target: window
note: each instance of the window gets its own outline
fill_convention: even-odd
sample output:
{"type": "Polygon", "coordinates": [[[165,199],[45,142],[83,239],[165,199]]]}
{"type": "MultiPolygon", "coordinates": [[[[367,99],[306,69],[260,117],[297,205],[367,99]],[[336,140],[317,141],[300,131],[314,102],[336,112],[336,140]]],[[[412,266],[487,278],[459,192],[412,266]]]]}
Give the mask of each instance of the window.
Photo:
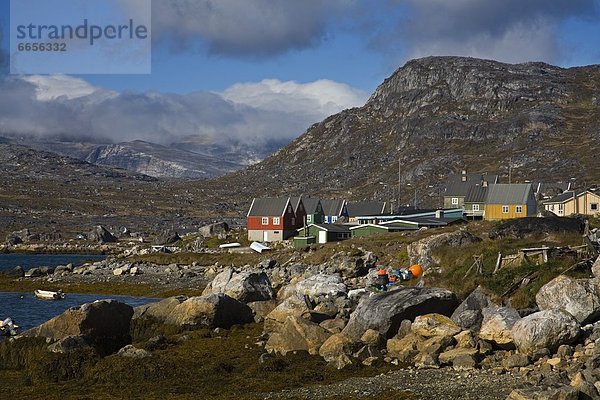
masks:
{"type": "Polygon", "coordinates": [[[554,206],[552,203],[550,206],[549,204],[549,209],[550,211],[554,211],[554,206]]]}
{"type": "Polygon", "coordinates": [[[267,217],[262,217],[262,225],[268,225],[269,218],[267,217]]]}
{"type": "Polygon", "coordinates": [[[521,205],[517,205],[516,208],[516,213],[522,213],[523,211],[523,207],[521,205]]]}
{"type": "Polygon", "coordinates": [[[458,205],[459,203],[459,199],[457,198],[452,198],[451,200],[451,204],[454,205],[458,205]]]}
{"type": "Polygon", "coordinates": [[[480,211],[480,205],[478,204],[473,204],[472,209],[474,211],[480,211]]]}
{"type": "Polygon", "coordinates": [[[291,225],[294,226],[295,226],[296,222],[295,223],[295,218],[292,218],[291,221],[291,225]]]}
{"type": "Polygon", "coordinates": [[[599,207],[598,209],[598,203],[591,203],[590,205],[590,209],[593,211],[598,211],[599,207]]]}
{"type": "Polygon", "coordinates": [[[560,204],[559,203],[558,208],[559,213],[563,213],[564,209],[564,204],[560,204]]]}
{"type": "Polygon", "coordinates": [[[280,223],[280,218],[278,217],[273,217],[273,224],[275,225],[279,225],[280,223]]]}
{"type": "Polygon", "coordinates": [[[509,213],[509,206],[507,205],[503,205],[502,208],[502,213],[506,214],[509,213]]]}
{"type": "Polygon", "coordinates": [[[310,223],[312,222],[312,215],[307,215],[307,222],[310,223]]]}
{"type": "Polygon", "coordinates": [[[332,222],[335,223],[337,220],[337,216],[333,216],[332,218],[332,222]]]}

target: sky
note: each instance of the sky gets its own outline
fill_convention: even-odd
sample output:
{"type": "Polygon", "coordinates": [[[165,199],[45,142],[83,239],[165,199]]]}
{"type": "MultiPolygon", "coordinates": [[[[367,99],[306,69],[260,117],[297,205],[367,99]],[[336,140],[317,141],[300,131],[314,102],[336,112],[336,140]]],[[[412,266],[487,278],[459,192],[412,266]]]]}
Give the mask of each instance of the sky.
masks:
{"type": "Polygon", "coordinates": [[[512,63],[540,61],[565,67],[600,63],[600,0],[163,0],[117,0],[131,8],[131,3],[152,1],[152,70],[151,74],[103,75],[8,75],[9,21],[10,0],[0,0],[0,134],[71,138],[85,137],[90,140],[115,142],[140,139],[167,145],[192,136],[235,139],[259,144],[271,140],[290,140],[304,132],[308,126],[346,108],[361,106],[383,80],[410,59],[434,55],[454,55],[478,57],[512,63]]]}

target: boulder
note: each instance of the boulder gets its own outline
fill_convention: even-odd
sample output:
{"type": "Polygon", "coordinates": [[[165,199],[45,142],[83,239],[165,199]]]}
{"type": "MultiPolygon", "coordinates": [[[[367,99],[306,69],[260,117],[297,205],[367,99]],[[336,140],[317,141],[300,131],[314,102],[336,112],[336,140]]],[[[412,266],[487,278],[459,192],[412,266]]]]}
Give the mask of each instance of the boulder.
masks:
{"type": "Polygon", "coordinates": [[[317,274],[297,283],[295,289],[296,293],[306,296],[313,301],[318,302],[318,298],[322,296],[338,297],[339,296],[346,296],[347,292],[347,289],[341,277],[335,275],[317,274]]]}
{"type": "Polygon", "coordinates": [[[212,237],[216,237],[224,239],[229,231],[229,225],[225,222],[219,222],[207,225],[200,228],[198,232],[202,236],[206,238],[212,237]]]}
{"type": "Polygon", "coordinates": [[[140,318],[152,319],[158,322],[164,323],[173,312],[176,306],[180,305],[183,301],[188,300],[186,296],[175,297],[167,298],[158,302],[143,305],[135,308],[134,311],[133,319],[142,319],[140,318]]]}
{"type": "Polygon", "coordinates": [[[408,255],[411,263],[415,263],[421,265],[425,270],[437,264],[437,261],[433,259],[432,255],[435,250],[444,247],[460,247],[475,243],[480,242],[482,239],[466,231],[460,230],[452,232],[444,233],[427,237],[412,243],[407,246],[408,255]]]}
{"type": "Polygon", "coordinates": [[[513,239],[533,238],[545,236],[555,233],[574,233],[579,234],[583,233],[585,224],[583,218],[548,217],[547,218],[528,217],[513,219],[502,223],[489,232],[489,238],[493,240],[506,238],[513,239]]]}
{"type": "Polygon", "coordinates": [[[488,307],[482,310],[483,318],[482,325],[479,333],[479,337],[484,340],[495,343],[502,346],[505,345],[512,345],[513,341],[511,330],[516,322],[522,318],[515,309],[506,307],[488,307]]]}
{"type": "Polygon", "coordinates": [[[203,295],[223,293],[233,298],[246,303],[251,302],[269,300],[273,299],[275,295],[270,281],[265,272],[257,271],[251,271],[237,272],[232,268],[227,268],[215,277],[211,283],[203,290],[203,295]]]}
{"type": "Polygon", "coordinates": [[[580,331],[580,327],[577,321],[571,315],[564,311],[560,310],[545,310],[529,315],[516,322],[511,331],[515,345],[521,354],[534,355],[538,350],[547,349],[552,353],[556,351],[560,345],[572,343],[578,336],[580,331]]]}
{"type": "Polygon", "coordinates": [[[118,239],[103,226],[98,225],[87,235],[89,240],[101,243],[113,243],[118,241],[118,239]]]}
{"type": "Polygon", "coordinates": [[[451,319],[457,324],[464,329],[478,330],[480,328],[483,317],[481,310],[492,305],[491,301],[488,296],[483,293],[480,286],[471,292],[452,314],[451,319]]]}
{"type": "Polygon", "coordinates": [[[130,265],[126,265],[126,266],[115,268],[113,271],[113,275],[116,276],[120,276],[125,275],[130,273],[131,267],[130,265]]]}
{"type": "Polygon", "coordinates": [[[166,230],[162,232],[154,239],[154,244],[159,245],[166,245],[173,244],[181,240],[181,237],[177,234],[179,233],[172,231],[166,230]]]}
{"type": "Polygon", "coordinates": [[[152,357],[152,353],[146,350],[137,348],[132,345],[127,345],[118,351],[117,355],[123,357],[137,359],[142,359],[152,357]]]}
{"type": "Polygon", "coordinates": [[[65,354],[74,351],[91,347],[81,336],[69,336],[55,342],[48,346],[48,350],[53,353],[58,353],[65,354]]]}
{"type": "Polygon", "coordinates": [[[10,278],[20,278],[25,276],[25,272],[21,266],[16,266],[16,267],[9,270],[4,271],[0,272],[3,276],[10,278]]]}
{"type": "Polygon", "coordinates": [[[353,278],[365,276],[369,270],[376,267],[377,257],[371,252],[366,252],[359,248],[357,252],[353,254],[345,252],[335,253],[326,264],[328,267],[327,271],[334,271],[339,273],[346,278],[353,278]]]}
{"type": "Polygon", "coordinates": [[[562,309],[574,316],[577,320],[582,325],[596,321],[600,316],[600,282],[594,279],[575,279],[562,275],[560,275],[542,287],[538,292],[536,296],[536,302],[541,310],[562,309]]]}
{"type": "Polygon", "coordinates": [[[130,325],[132,316],[134,312],[132,307],[123,303],[112,300],[101,300],[71,308],[58,316],[40,325],[25,332],[22,336],[33,337],[44,337],[54,341],[58,341],[70,337],[80,337],[101,354],[109,354],[130,343],[130,325]]]}
{"type": "Polygon", "coordinates": [[[363,297],[355,311],[351,315],[348,323],[342,332],[349,337],[358,340],[370,328],[378,331],[387,338],[393,337],[398,331],[400,325],[403,320],[414,320],[416,316],[432,313],[436,313],[444,315],[450,315],[459,303],[455,294],[445,289],[431,288],[402,287],[397,290],[387,292],[370,297],[363,297]]]}
{"type": "Polygon", "coordinates": [[[278,330],[281,325],[285,322],[288,316],[292,316],[301,317],[310,313],[311,309],[304,296],[294,295],[287,298],[265,317],[265,323],[264,328],[266,332],[272,332],[278,330]]]}
{"type": "Polygon", "coordinates": [[[404,363],[411,362],[418,353],[423,344],[424,340],[419,336],[412,332],[401,338],[393,338],[388,340],[386,344],[387,352],[390,357],[394,357],[404,363]]]}
{"type": "Polygon", "coordinates": [[[334,319],[329,319],[324,321],[320,323],[321,326],[331,332],[336,334],[341,332],[345,326],[346,325],[346,321],[342,319],[338,318],[334,319]]]}
{"type": "Polygon", "coordinates": [[[600,278],[600,256],[597,257],[599,258],[597,258],[592,266],[591,271],[595,278],[600,278]]]}
{"type": "Polygon", "coordinates": [[[328,331],[317,324],[302,318],[293,316],[289,316],[286,320],[281,328],[276,332],[271,334],[265,346],[266,351],[284,355],[292,351],[308,351],[309,354],[314,355],[319,354],[319,349],[331,335],[328,331]]]}
{"type": "Polygon", "coordinates": [[[332,363],[336,362],[341,355],[349,356],[357,351],[361,344],[340,333],[330,336],[322,345],[319,350],[319,355],[324,358],[325,361],[332,363]]]}
{"type": "Polygon", "coordinates": [[[269,300],[267,301],[259,301],[247,303],[247,305],[251,308],[255,315],[254,321],[258,323],[263,322],[267,315],[273,311],[280,303],[276,300],[269,300]]]}
{"type": "Polygon", "coordinates": [[[425,314],[427,315],[417,316],[411,326],[411,330],[415,333],[423,337],[444,336],[453,336],[461,332],[461,328],[448,317],[438,314],[425,314]]]}
{"type": "Polygon", "coordinates": [[[438,359],[441,364],[452,364],[457,358],[465,356],[469,356],[474,358],[478,355],[478,350],[474,348],[453,348],[455,349],[448,350],[440,353],[438,359]]]}
{"type": "Polygon", "coordinates": [[[12,245],[16,245],[29,242],[32,238],[32,236],[29,230],[30,229],[24,229],[22,230],[13,232],[6,236],[6,240],[7,244],[12,245]]]}
{"type": "Polygon", "coordinates": [[[167,317],[165,321],[166,324],[188,327],[229,328],[233,325],[251,323],[254,319],[252,310],[245,304],[224,294],[210,294],[212,295],[197,297],[191,297],[175,306],[172,311],[167,317]]]}
{"type": "Polygon", "coordinates": [[[74,269],[74,268],[73,264],[70,264],[66,265],[56,266],[54,273],[55,275],[59,275],[67,273],[72,273],[74,269]]]}

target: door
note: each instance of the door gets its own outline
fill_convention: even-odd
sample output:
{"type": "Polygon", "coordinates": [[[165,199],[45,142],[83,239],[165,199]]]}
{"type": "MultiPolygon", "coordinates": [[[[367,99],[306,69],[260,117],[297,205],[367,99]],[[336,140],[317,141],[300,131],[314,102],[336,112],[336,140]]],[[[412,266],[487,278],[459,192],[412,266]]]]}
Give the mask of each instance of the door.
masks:
{"type": "Polygon", "coordinates": [[[318,238],[318,243],[322,244],[327,243],[327,232],[325,231],[319,231],[318,238]]]}
{"type": "Polygon", "coordinates": [[[263,231],[263,242],[268,242],[269,240],[268,231],[263,231]]]}

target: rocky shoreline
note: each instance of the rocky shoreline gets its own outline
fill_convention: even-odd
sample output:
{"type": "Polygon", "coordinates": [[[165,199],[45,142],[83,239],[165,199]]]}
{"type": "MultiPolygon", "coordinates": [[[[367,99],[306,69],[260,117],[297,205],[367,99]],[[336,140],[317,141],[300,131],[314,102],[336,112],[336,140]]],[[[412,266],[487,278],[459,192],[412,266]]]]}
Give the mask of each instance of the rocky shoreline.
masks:
{"type": "MultiPolygon", "coordinates": [[[[323,386],[292,388],[268,394],[266,398],[326,398],[336,395],[367,398],[391,391],[424,398],[560,399],[600,397],[600,257],[592,266],[593,279],[576,279],[560,275],[541,287],[536,296],[537,307],[516,310],[478,287],[462,301],[450,290],[426,286],[428,278],[390,287],[385,293],[372,289],[377,278],[378,260],[374,253],[353,246],[348,250],[338,252],[317,264],[303,264],[304,258],[293,252],[280,252],[255,264],[237,267],[221,262],[159,265],[140,256],[140,248],[127,249],[118,255],[78,267],[71,265],[35,268],[26,273],[18,268],[7,273],[15,281],[54,285],[87,283],[100,286],[115,283],[173,289],[194,288],[199,295],[170,297],[135,309],[114,301],[95,302],[67,312],[3,344],[0,349],[6,359],[0,368],[30,369],[20,354],[31,345],[58,358],[54,362],[60,364],[80,353],[92,365],[107,356],[157,360],[165,342],[177,346],[188,332],[207,329],[219,336],[238,326],[260,324],[262,332],[251,339],[261,352],[256,362],[265,366],[283,363],[286,358],[299,353],[318,358],[333,370],[372,369],[374,374],[382,368],[392,371],[370,378],[356,378],[323,386]]],[[[462,247],[482,240],[464,231],[459,230],[431,236],[408,245],[409,258],[419,261],[430,273],[435,270],[434,249],[444,247],[462,247]]]]}

